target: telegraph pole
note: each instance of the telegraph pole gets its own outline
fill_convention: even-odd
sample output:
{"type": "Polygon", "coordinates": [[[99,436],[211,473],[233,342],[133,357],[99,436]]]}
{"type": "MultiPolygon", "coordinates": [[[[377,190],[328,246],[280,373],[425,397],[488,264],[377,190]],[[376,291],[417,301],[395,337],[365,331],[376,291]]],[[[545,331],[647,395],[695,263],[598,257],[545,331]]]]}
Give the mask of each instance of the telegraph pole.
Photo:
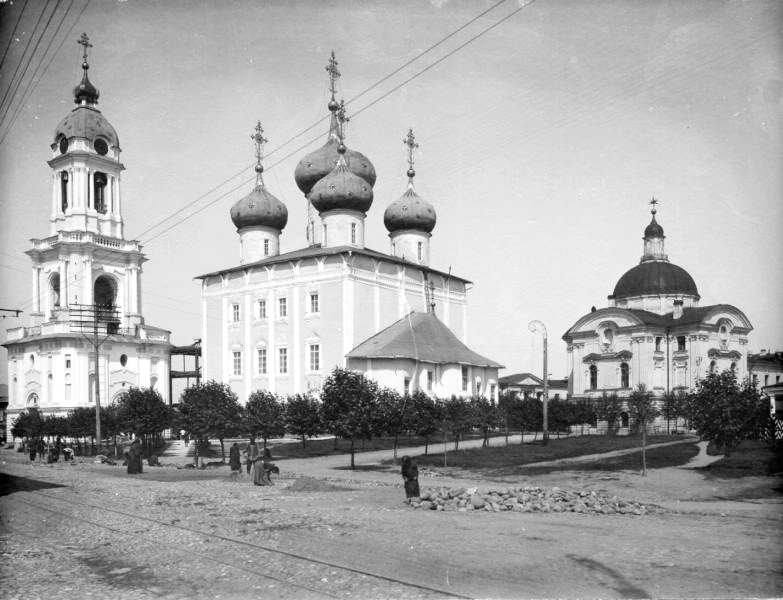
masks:
{"type": "Polygon", "coordinates": [[[547,355],[548,351],[547,332],[546,328],[541,321],[535,320],[529,323],[529,331],[542,333],[543,339],[543,385],[544,389],[543,394],[543,445],[547,445],[548,441],[548,374],[547,355]]]}

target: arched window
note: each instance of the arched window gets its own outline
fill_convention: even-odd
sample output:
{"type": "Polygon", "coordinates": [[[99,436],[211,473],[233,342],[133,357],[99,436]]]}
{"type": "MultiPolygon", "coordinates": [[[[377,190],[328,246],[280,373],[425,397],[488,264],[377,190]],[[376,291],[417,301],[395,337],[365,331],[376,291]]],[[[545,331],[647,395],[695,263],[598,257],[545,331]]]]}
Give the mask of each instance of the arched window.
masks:
{"type": "Polygon", "coordinates": [[[626,388],[630,387],[629,384],[629,367],[627,363],[622,363],[620,366],[620,373],[621,377],[620,388],[626,388]]]}
{"type": "Polygon", "coordinates": [[[94,304],[108,308],[114,308],[115,304],[115,288],[114,283],[110,277],[102,276],[95,280],[94,289],[94,304]]]}
{"type": "Polygon", "coordinates": [[[66,211],[68,207],[68,187],[69,177],[67,171],[60,172],[60,180],[61,202],[61,207],[62,213],[66,211]]]}
{"type": "Polygon", "coordinates": [[[107,180],[106,174],[101,172],[96,172],[93,177],[94,187],[94,206],[97,212],[103,213],[107,213],[106,204],[105,191],[107,180]]]}
{"type": "Polygon", "coordinates": [[[422,242],[418,242],[417,245],[417,260],[420,261],[422,260],[423,252],[423,246],[422,242]]]}
{"type": "Polygon", "coordinates": [[[732,362],[730,366],[731,372],[735,374],[736,376],[737,370],[737,364],[736,362],[732,362]]]}
{"type": "Polygon", "coordinates": [[[50,280],[51,308],[58,308],[60,305],[60,280],[59,273],[55,273],[50,280]]]}
{"type": "Polygon", "coordinates": [[[590,389],[593,390],[597,389],[598,385],[598,369],[596,365],[591,365],[589,370],[590,376],[590,389]]]}
{"type": "Polygon", "coordinates": [[[710,362],[709,369],[709,373],[712,374],[716,373],[716,366],[717,368],[716,361],[715,361],[714,360],[710,362]]]}

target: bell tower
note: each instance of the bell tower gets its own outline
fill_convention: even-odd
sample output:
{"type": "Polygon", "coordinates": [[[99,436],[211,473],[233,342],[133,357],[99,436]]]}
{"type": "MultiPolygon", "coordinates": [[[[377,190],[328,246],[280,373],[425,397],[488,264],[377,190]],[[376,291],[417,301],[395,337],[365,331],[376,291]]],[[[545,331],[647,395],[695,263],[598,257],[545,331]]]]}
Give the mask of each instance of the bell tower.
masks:
{"type": "Polygon", "coordinates": [[[120,174],[124,167],[120,161],[120,147],[116,131],[97,108],[99,93],[88,77],[89,66],[87,52],[92,45],[85,33],[77,42],[83,46],[82,80],[74,89],[74,101],[77,106],[57,125],[52,145],[52,158],[48,163],[52,170],[52,206],[50,220],[50,234],[54,235],[61,231],[85,231],[104,236],[123,238],[123,225],[120,189],[120,174]]]}
{"type": "Polygon", "coordinates": [[[120,161],[120,146],[116,131],[97,107],[99,93],[88,77],[88,49],[93,47],[85,33],[77,42],[83,47],[82,80],[73,90],[75,106],[56,127],[51,147],[53,155],[48,164],[52,171],[52,193],[49,238],[32,240],[32,248],[27,252],[33,263],[33,306],[31,312],[34,322],[68,321],[71,307],[78,305],[94,305],[118,311],[122,330],[133,330],[144,322],[141,307],[141,265],[146,260],[137,241],[124,240],[120,178],[124,167],[120,161]]]}

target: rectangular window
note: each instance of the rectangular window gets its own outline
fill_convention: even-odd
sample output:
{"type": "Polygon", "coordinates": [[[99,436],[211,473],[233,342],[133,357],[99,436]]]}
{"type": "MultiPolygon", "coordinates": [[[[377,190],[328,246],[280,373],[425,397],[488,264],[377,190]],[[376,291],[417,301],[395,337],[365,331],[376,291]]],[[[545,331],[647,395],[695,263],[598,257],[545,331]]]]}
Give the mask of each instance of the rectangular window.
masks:
{"type": "Polygon", "coordinates": [[[309,294],[309,313],[316,313],[320,312],[319,299],[319,294],[317,292],[309,294]]]}
{"type": "Polygon", "coordinates": [[[327,229],[326,225],[323,225],[322,230],[322,246],[326,247],[327,245],[327,229]]]}
{"type": "Polygon", "coordinates": [[[309,344],[309,370],[314,371],[319,371],[321,367],[320,364],[320,344],[309,344]]]}
{"type": "MultiPolygon", "coordinates": [[[[496,384],[490,384],[490,399],[495,399],[496,395],[496,384]]],[[[559,399],[559,394],[555,394],[555,399],[559,399]]]]}
{"type": "Polygon", "coordinates": [[[404,380],[404,393],[408,394],[409,392],[410,394],[410,383],[411,381],[409,377],[405,377],[404,380]]]}
{"type": "Polygon", "coordinates": [[[278,372],[281,374],[288,374],[288,348],[278,348],[278,372]]]}
{"type": "Polygon", "coordinates": [[[266,319],[267,317],[267,307],[266,300],[262,299],[263,300],[258,300],[258,318],[261,319],[266,319]]]}
{"type": "Polygon", "coordinates": [[[351,244],[356,244],[356,225],[355,223],[351,223],[351,244]]]}
{"type": "Polygon", "coordinates": [[[65,358],[65,367],[66,369],[70,369],[71,367],[71,355],[66,355],[65,358]]]}
{"type": "Polygon", "coordinates": [[[238,376],[242,374],[242,355],[241,351],[233,351],[233,375],[238,376]]]}
{"type": "Polygon", "coordinates": [[[422,259],[423,250],[423,246],[422,242],[418,242],[417,245],[417,256],[418,261],[421,261],[422,259]]]}
{"type": "Polygon", "coordinates": [[[427,372],[427,391],[432,391],[433,387],[433,371],[429,370],[427,372]]]}
{"type": "Polygon", "coordinates": [[[278,299],[278,317],[282,318],[287,316],[287,297],[282,297],[278,299]]]}
{"type": "Polygon", "coordinates": [[[467,393],[468,389],[469,371],[467,366],[462,366],[462,391],[467,393]]]}
{"type": "Polygon", "coordinates": [[[258,349],[258,357],[257,364],[258,374],[267,374],[267,348],[258,349]]]}
{"type": "Polygon", "coordinates": [[[662,338],[660,337],[655,337],[655,351],[661,351],[661,344],[662,338]]]}
{"type": "Polygon", "coordinates": [[[264,256],[268,256],[269,254],[269,239],[264,239],[264,256]]]}
{"type": "Polygon", "coordinates": [[[678,336],[677,339],[677,347],[678,351],[685,351],[686,349],[686,337],[684,336],[678,336]]]}
{"type": "Polygon", "coordinates": [[[239,322],[240,318],[240,305],[238,304],[232,304],[231,309],[232,313],[231,314],[231,318],[232,322],[236,323],[239,322]]]}

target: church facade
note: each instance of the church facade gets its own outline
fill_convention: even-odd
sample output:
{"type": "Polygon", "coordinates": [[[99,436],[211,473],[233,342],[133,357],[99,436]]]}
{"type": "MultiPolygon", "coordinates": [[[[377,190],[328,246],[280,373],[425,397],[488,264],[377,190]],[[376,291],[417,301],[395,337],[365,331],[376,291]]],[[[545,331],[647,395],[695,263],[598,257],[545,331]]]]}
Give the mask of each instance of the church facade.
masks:
{"type": "MultiPolygon", "coordinates": [[[[282,396],[319,390],[334,367],[348,367],[346,356],[357,346],[410,313],[438,313],[438,319],[464,342],[466,334],[467,279],[429,267],[431,233],[436,223],[435,209],[417,194],[414,187],[413,150],[417,145],[411,130],[405,140],[409,154],[408,187],[401,197],[386,208],[383,219],[390,237],[390,254],[370,249],[365,245],[365,221],[372,204],[376,170],[366,156],[345,146],[345,107],[335,99],[335,81],[339,75],[333,53],[327,69],[330,79],[330,129],[325,145],[302,158],[295,169],[295,181],[307,200],[307,247],[280,254],[280,236],[289,219],[286,206],[268,191],[263,181],[262,150],[265,140],[260,124],[256,128],[257,179],[254,190],[231,207],[231,217],[239,235],[240,265],[198,276],[202,284],[202,354],[205,378],[227,382],[244,402],[254,390],[265,389],[282,396]]],[[[452,386],[430,380],[438,369],[417,369],[407,362],[399,365],[393,378],[384,377],[384,383],[402,392],[424,389],[461,393],[462,385],[452,386]]],[[[482,394],[496,393],[497,365],[491,373],[482,372],[482,394]]]]}
{"type": "Polygon", "coordinates": [[[146,325],[142,314],[141,289],[142,264],[146,259],[137,241],[125,239],[122,213],[120,145],[116,131],[97,108],[99,93],[89,80],[87,57],[88,38],[84,34],[79,42],[84,46],[83,79],[74,91],[76,107],[56,126],[49,163],[53,191],[48,208],[50,229],[48,237],[32,240],[27,253],[32,263],[32,279],[30,325],[9,330],[7,335],[9,396],[7,429],[20,412],[35,406],[45,414],[62,416],[77,408],[110,403],[129,386],[156,388],[168,400],[169,331],[146,325]]]}
{"type": "Polygon", "coordinates": [[[628,396],[640,383],[657,396],[694,390],[698,381],[709,373],[732,369],[741,381],[747,374],[748,333],[753,329],[751,323],[741,310],[728,304],[699,306],[700,297],[694,280],[684,269],[671,263],[664,251],[664,230],[656,221],[654,207],[651,222],[645,229],[643,255],[639,263],[621,277],[609,298],[609,306],[584,315],[563,335],[567,348],[569,379],[569,397],[576,399],[601,397],[604,393],[615,393],[622,397],[628,396]]]}

